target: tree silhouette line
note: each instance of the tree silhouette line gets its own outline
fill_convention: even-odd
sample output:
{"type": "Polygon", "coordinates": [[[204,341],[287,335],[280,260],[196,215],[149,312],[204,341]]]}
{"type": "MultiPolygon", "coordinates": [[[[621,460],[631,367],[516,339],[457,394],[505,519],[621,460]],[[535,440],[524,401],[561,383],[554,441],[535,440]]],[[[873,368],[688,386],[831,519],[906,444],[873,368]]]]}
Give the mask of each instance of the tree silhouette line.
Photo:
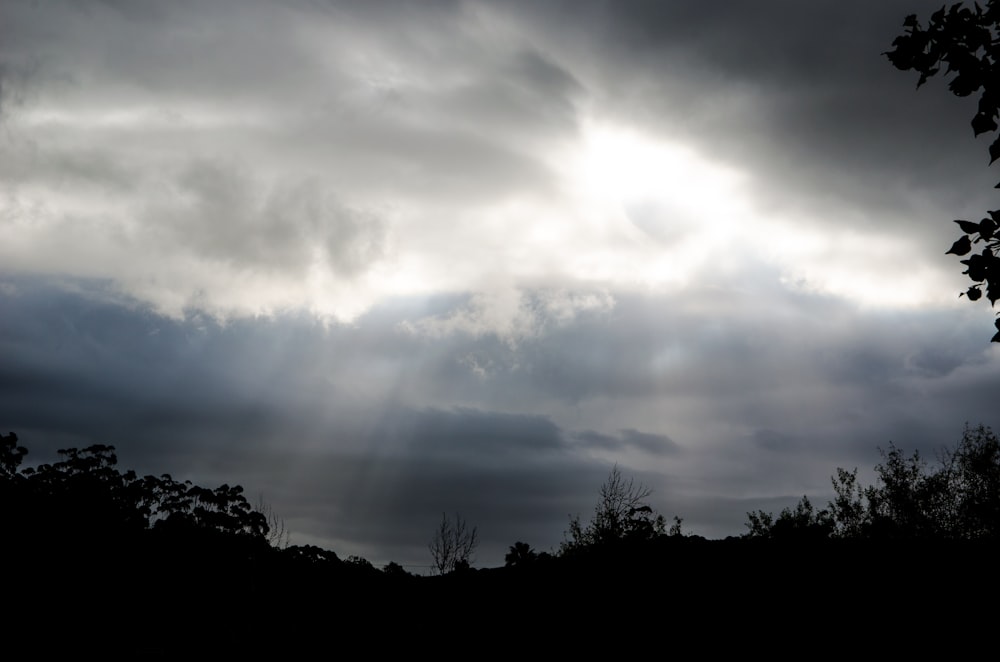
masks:
{"type": "MultiPolygon", "coordinates": [[[[37,547],[68,540],[83,554],[84,548],[168,538],[223,542],[252,556],[280,553],[293,562],[309,565],[334,562],[376,570],[369,562],[354,556],[343,562],[335,553],[312,546],[289,545],[284,525],[263,500],[251,505],[239,485],[210,489],[164,475],[139,477],[134,471],[119,471],[114,447],[103,445],[58,450],[60,461],[20,468],[28,449],[18,444],[16,433],[0,434],[0,494],[4,520],[23,545],[37,547]]],[[[835,497],[822,510],[814,507],[808,496],[776,515],[762,510],[748,512],[744,539],[803,540],[844,539],[875,540],[914,539],[943,540],[1000,539],[1000,440],[988,426],[966,426],[956,446],[942,449],[934,466],[916,451],[909,455],[891,442],[874,468],[876,483],[861,486],[857,470],[837,469],[831,480],[835,497]]],[[[665,537],[684,537],[679,516],[668,529],[665,518],[648,504],[652,489],[624,476],[616,464],[601,487],[592,517],[585,525],[578,516],[570,516],[568,531],[555,556],[566,557],[607,546],[641,543],[665,537]]],[[[429,546],[438,575],[470,569],[478,543],[478,530],[456,513],[451,518],[444,514],[429,546]]],[[[539,556],[527,543],[519,541],[511,546],[505,565],[521,566],[539,556]]],[[[398,564],[392,563],[388,574],[408,574],[398,564]]]]}
{"type": "Polygon", "coordinates": [[[929,540],[968,540],[1000,538],[1000,442],[991,429],[981,425],[974,428],[966,425],[962,438],[955,447],[941,450],[936,466],[931,466],[916,450],[909,456],[893,444],[881,452],[884,461],[875,467],[876,483],[864,488],[858,481],[857,472],[838,468],[832,480],[836,497],[824,509],[816,510],[806,495],[794,508],[783,509],[778,516],[762,511],[748,513],[748,537],[779,539],[806,538],[810,539],[929,540]]]}
{"type": "Polygon", "coordinates": [[[688,608],[719,609],[718,595],[729,596],[722,609],[732,617],[751,607],[746,596],[765,593],[812,599],[817,588],[802,577],[829,582],[882,582],[903,607],[945,597],[940,586],[916,595],[906,583],[888,583],[882,563],[891,558],[901,578],[933,564],[953,564],[952,579],[963,586],[985,586],[977,573],[992,565],[1000,532],[1000,442],[990,428],[966,426],[959,444],[941,451],[934,465],[891,444],[875,470],[875,483],[861,486],[857,470],[837,469],[832,479],[835,497],[821,510],[807,498],[775,515],[761,510],[747,513],[747,533],[717,541],[682,532],[679,516],[670,527],[648,502],[652,490],[612,467],[588,522],[573,515],[559,549],[539,552],[521,540],[511,545],[501,568],[471,568],[479,532],[458,515],[443,516],[430,547],[438,568],[434,576],[417,576],[394,562],[380,570],[362,557],[340,558],[335,552],[310,545],[289,545],[281,523],[264,503],[250,504],[239,485],[206,488],[168,476],[142,476],[118,469],[114,447],[103,445],[60,450],[60,461],[21,468],[27,452],[14,433],[0,436],[0,512],[9,534],[1,552],[8,591],[21,615],[9,627],[45,641],[39,627],[59,633],[47,644],[76,651],[100,627],[110,627],[132,650],[171,653],[196,645],[217,651],[280,650],[288,635],[314,641],[333,622],[354,628],[375,614],[420,626],[442,613],[468,627],[484,627],[471,609],[455,611],[455,605],[519,604],[518,613],[539,618],[554,604],[570,612],[592,606],[602,591],[634,591],[643,586],[667,586],[688,608]],[[262,637],[260,618],[273,635],[262,637]]]}

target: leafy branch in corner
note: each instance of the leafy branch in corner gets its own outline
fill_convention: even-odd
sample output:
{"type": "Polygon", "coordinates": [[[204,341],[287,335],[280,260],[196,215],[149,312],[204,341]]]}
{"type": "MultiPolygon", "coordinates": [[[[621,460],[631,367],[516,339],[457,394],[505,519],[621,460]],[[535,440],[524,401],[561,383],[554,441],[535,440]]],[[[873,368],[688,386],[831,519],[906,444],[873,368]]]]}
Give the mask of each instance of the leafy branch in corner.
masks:
{"type": "MultiPolygon", "coordinates": [[[[970,122],[975,136],[997,132],[1000,115],[1000,4],[994,0],[986,0],[983,7],[977,3],[971,8],[957,3],[934,12],[925,29],[915,15],[908,15],[902,23],[906,31],[892,42],[893,50],[884,53],[895,67],[903,71],[914,70],[920,74],[917,89],[946,66],[943,76],[952,76],[948,89],[957,96],[966,97],[980,92],[977,111],[970,122]]],[[[992,210],[979,223],[963,220],[955,220],[964,234],[946,253],[964,256],[971,252],[974,244],[983,244],[982,251],[961,262],[968,267],[964,273],[975,283],[962,294],[976,302],[985,293],[993,306],[1000,297],[1000,239],[996,233],[1000,219],[1000,210],[992,210]]],[[[1000,135],[989,146],[990,166],[1000,158],[1000,135]]],[[[1000,320],[997,320],[998,333],[992,337],[992,342],[1000,342],[1000,320]]]]}

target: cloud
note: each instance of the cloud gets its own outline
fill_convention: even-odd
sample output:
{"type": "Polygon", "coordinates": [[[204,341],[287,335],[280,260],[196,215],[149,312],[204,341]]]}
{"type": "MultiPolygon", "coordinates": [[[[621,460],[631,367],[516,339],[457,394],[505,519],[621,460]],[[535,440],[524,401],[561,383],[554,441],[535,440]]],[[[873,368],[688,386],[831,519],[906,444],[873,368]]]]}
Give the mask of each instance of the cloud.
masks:
{"type": "Polygon", "coordinates": [[[606,291],[584,292],[545,287],[547,288],[491,291],[473,295],[466,305],[447,314],[421,318],[414,321],[405,320],[400,327],[408,332],[439,338],[458,333],[467,334],[475,337],[494,333],[512,347],[520,341],[539,337],[558,327],[570,324],[580,315],[598,315],[610,313],[614,306],[614,298],[606,291]]]}
{"type": "Polygon", "coordinates": [[[0,222],[16,238],[2,255],[7,268],[31,272],[58,270],[74,276],[109,278],[124,292],[176,317],[191,308],[226,317],[295,308],[350,320],[385,297],[436,286],[424,272],[435,269],[461,216],[470,214],[470,237],[479,232],[478,220],[508,200],[540,194],[551,188],[552,174],[537,149],[575,131],[580,83],[538,49],[493,35],[487,19],[450,5],[413,12],[405,30],[386,29],[385,17],[362,6],[242,5],[235,15],[219,4],[196,12],[181,8],[128,11],[98,3],[74,8],[11,6],[5,11],[10,24],[23,28],[8,43],[8,61],[30,60],[45,45],[48,54],[16,88],[28,101],[8,120],[6,182],[0,191],[0,222]],[[266,22],[271,39],[260,45],[256,21],[266,22]],[[453,25],[451,40],[440,40],[442,23],[453,25]]]}
{"type": "MultiPolygon", "coordinates": [[[[868,302],[925,305],[945,268],[910,269],[891,297],[864,286],[897,275],[914,254],[935,253],[947,230],[898,231],[916,217],[923,227],[948,209],[940,171],[901,175],[905,167],[945,162],[920,157],[911,135],[929,131],[945,150],[957,142],[939,131],[938,108],[915,114],[899,95],[880,95],[878,112],[871,110],[872,96],[898,73],[864,52],[900,21],[889,9],[865,10],[872,20],[860,33],[831,3],[809,12],[782,4],[778,24],[763,10],[731,6],[724,13],[625,2],[615,7],[450,2],[414,9],[295,3],[170,8],[92,3],[77,7],[10,5],[3,11],[11,32],[4,63],[4,95],[24,99],[8,117],[0,221],[11,240],[0,251],[8,269],[110,279],[123,292],[175,317],[195,309],[223,318],[298,309],[347,322],[391,297],[454,291],[474,296],[468,314],[422,324],[426,332],[532,334],[537,320],[519,304],[523,289],[606,290],[613,287],[682,287],[708,279],[735,279],[754,259],[779,264],[787,283],[868,302]],[[724,237],[745,247],[721,261],[716,243],[724,237]],[[267,25],[268,44],[259,44],[257,25],[267,25]]],[[[945,161],[956,181],[978,171],[955,149],[945,161]]]]}
{"type": "Polygon", "coordinates": [[[795,445],[795,441],[791,438],[779,432],[768,429],[762,429],[753,431],[753,442],[762,448],[767,450],[778,451],[783,451],[791,449],[795,445]]]}
{"type": "Polygon", "coordinates": [[[668,436],[660,434],[647,433],[632,429],[626,429],[621,431],[622,438],[625,444],[637,447],[649,453],[659,455],[677,453],[680,449],[679,445],[668,436]]]}
{"type": "Polygon", "coordinates": [[[746,510],[826,494],[834,467],[871,467],[888,441],[931,454],[967,421],[993,424],[997,358],[988,311],[956,300],[964,279],[957,261],[942,255],[954,238],[948,219],[982,214],[996,182],[967,126],[972,111],[940,85],[921,88],[879,56],[901,29],[902,14],[938,8],[921,0],[905,9],[857,3],[716,4],[621,2],[291,2],[3,4],[0,8],[0,339],[0,429],[16,430],[38,459],[66,446],[112,442],[130,467],[264,492],[301,542],[324,544],[338,551],[418,563],[441,512],[459,510],[482,530],[485,557],[496,563],[518,538],[543,549],[557,545],[568,514],[587,513],[608,470],[615,462],[655,489],[656,507],[706,536],[740,533],[746,510]]]}
{"type": "Polygon", "coordinates": [[[643,432],[633,429],[625,429],[619,431],[618,437],[589,430],[572,434],[572,438],[586,447],[604,451],[619,452],[624,448],[634,448],[653,455],[670,455],[680,452],[681,448],[676,442],[666,435],[643,432]]]}
{"type": "Polygon", "coordinates": [[[351,277],[368,268],[384,255],[385,223],[374,213],[344,207],[320,181],[277,182],[270,187],[264,182],[256,182],[235,168],[212,162],[199,162],[188,165],[172,180],[172,196],[153,206],[150,216],[157,233],[175,242],[179,251],[190,251],[202,259],[231,265],[238,270],[290,272],[306,276],[312,268],[329,269],[334,275],[351,277]]]}

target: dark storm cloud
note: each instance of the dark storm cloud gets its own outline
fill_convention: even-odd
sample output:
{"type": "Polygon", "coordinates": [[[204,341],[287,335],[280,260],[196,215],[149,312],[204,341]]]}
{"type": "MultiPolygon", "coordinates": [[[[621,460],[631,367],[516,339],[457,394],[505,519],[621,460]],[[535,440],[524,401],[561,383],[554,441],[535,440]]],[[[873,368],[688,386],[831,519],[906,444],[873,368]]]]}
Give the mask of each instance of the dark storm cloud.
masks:
{"type": "Polygon", "coordinates": [[[422,457],[430,456],[473,464],[481,462],[491,466],[506,459],[522,459],[524,452],[539,457],[547,453],[562,451],[566,448],[555,425],[545,417],[497,413],[464,408],[453,411],[431,409],[420,411],[400,411],[383,419],[376,434],[380,443],[398,444],[407,451],[422,457]]]}
{"type": "Polygon", "coordinates": [[[455,385],[454,391],[438,385],[434,396],[442,399],[480,397],[523,412],[545,401],[550,411],[564,410],[580,431],[573,437],[593,449],[628,450],[628,436],[589,427],[611,411],[637,429],[687,440],[695,436],[700,454],[669,455],[697,472],[719,472],[718,453],[741,458],[720,478],[733,485],[738,474],[750,481],[767,481],[774,462],[758,455],[762,447],[776,453],[791,452],[785,475],[800,477],[812,471],[823,487],[834,462],[864,466],[877,458],[876,449],[902,433],[909,447],[927,448],[948,442],[964,420],[980,420],[992,410],[987,401],[995,392],[994,359],[973,329],[933,310],[865,315],[849,305],[828,297],[772,292],[763,278],[761,291],[745,280],[741,297],[730,298],[725,308],[692,304],[689,296],[644,298],[617,294],[614,313],[577,317],[571,325],[552,328],[543,336],[522,342],[515,351],[499,342],[459,335],[449,341],[456,354],[447,378],[434,383],[455,385]],[[477,373],[457,356],[477,355],[477,373]]]}
{"type": "MultiPolygon", "coordinates": [[[[605,464],[564,456],[563,462],[535,463],[529,458],[519,464],[493,467],[478,463],[460,467],[422,456],[364,458],[355,455],[311,457],[309,469],[294,473],[294,490],[281,500],[293,529],[322,540],[335,549],[352,549],[382,563],[393,558],[408,563],[426,563],[428,541],[442,513],[458,513],[478,528],[482,543],[478,560],[485,565],[500,565],[507,548],[517,540],[523,540],[543,551],[557,546],[571,514],[588,514],[609,468],[605,464]]],[[[279,480],[271,479],[269,495],[282,496],[279,480]]]]}
{"type": "MultiPolygon", "coordinates": [[[[376,429],[366,453],[343,454],[334,451],[311,455],[307,467],[292,473],[296,491],[284,501],[309,533],[349,546],[360,541],[379,541],[369,549],[381,559],[396,558],[419,560],[426,557],[426,542],[441,514],[457,512],[478,528],[483,541],[479,559],[497,565],[513,541],[524,540],[544,551],[557,547],[570,516],[578,514],[586,519],[594,505],[599,487],[611,469],[607,462],[586,457],[565,441],[567,434],[546,418],[462,408],[448,411],[400,409],[384,412],[383,421],[394,421],[393,430],[376,429]]],[[[622,435],[642,443],[663,443],[662,437],[627,431],[622,435]]],[[[594,433],[569,434],[574,440],[590,438],[594,433]]],[[[269,479],[279,485],[272,493],[282,494],[280,482],[269,479]]],[[[253,458],[252,465],[267,464],[253,458]]]]}
{"type": "Polygon", "coordinates": [[[239,387],[239,371],[230,370],[224,375],[200,362],[211,345],[209,333],[196,320],[183,325],[165,320],[139,308],[128,309],[111,302],[64,292],[18,278],[3,301],[2,348],[4,359],[0,374],[0,387],[8,414],[16,417],[19,429],[45,433],[34,442],[45,442],[44,436],[76,437],[74,444],[113,443],[127,447],[132,443],[169,443],[171,452],[186,455],[192,445],[213,444],[212,435],[225,428],[260,425],[269,413],[253,407],[239,387]]]}
{"type": "Polygon", "coordinates": [[[773,430],[764,429],[754,431],[753,436],[754,443],[766,450],[779,451],[783,451],[792,448],[795,442],[789,437],[773,430]]]}
{"type": "Polygon", "coordinates": [[[16,431],[30,450],[32,463],[52,459],[56,448],[106,442],[116,446],[123,465],[143,472],[171,474],[205,484],[240,483],[253,495],[263,493],[303,540],[316,540],[384,561],[423,559],[426,540],[441,512],[459,510],[482,530],[484,559],[496,564],[514,539],[529,538],[535,545],[556,545],[569,512],[586,510],[608,467],[577,453],[558,426],[545,416],[509,414],[478,409],[413,409],[376,398],[345,401],[340,395],[373,379],[380,363],[393,362],[391,381],[413,369],[413,357],[387,351],[379,336],[395,335],[387,329],[324,329],[304,319],[234,324],[224,328],[199,319],[178,322],[99,301],[101,286],[85,285],[83,297],[21,279],[6,282],[0,339],[4,360],[0,388],[5,405],[0,426],[16,431]],[[355,360],[366,366],[362,373],[350,367],[355,360]]]}
{"type": "Polygon", "coordinates": [[[852,318],[840,314],[828,299],[804,303],[826,312],[765,329],[758,313],[774,319],[794,313],[792,309],[729,310],[722,325],[713,307],[680,315],[680,300],[619,296],[614,312],[584,315],[512,346],[494,337],[461,334],[430,339],[400,327],[402,319],[443,313],[465,304],[462,298],[399,302],[381,307],[351,326],[324,326],[304,317],[235,321],[223,326],[197,316],[181,321],[164,319],[138,306],[125,309],[106,296],[106,284],[76,283],[76,293],[32,279],[6,278],[0,300],[0,391],[5,404],[0,429],[17,431],[36,461],[50,459],[56,447],[116,444],[123,465],[147,473],[167,472],[205,484],[237,483],[267,498],[301,540],[385,561],[423,562],[428,535],[442,512],[458,511],[481,528],[483,562],[500,563],[507,546],[520,539],[545,550],[558,545],[570,514],[587,516],[610,465],[616,461],[653,489],[658,510],[684,517],[687,530],[711,536],[739,533],[745,512],[770,497],[787,506],[806,493],[825,499],[836,466],[871,468],[889,442],[929,455],[957,439],[963,420],[996,425],[989,417],[997,388],[995,368],[971,324],[956,333],[953,321],[922,313],[852,318]],[[477,373],[464,358],[475,352],[490,369],[477,373]]]}
{"type": "Polygon", "coordinates": [[[584,446],[605,451],[617,452],[624,448],[632,447],[653,455],[669,455],[680,451],[680,446],[667,435],[647,433],[632,429],[619,430],[619,435],[615,436],[588,430],[573,434],[573,439],[584,446]]]}
{"type": "Polygon", "coordinates": [[[680,450],[678,444],[669,437],[665,435],[647,433],[632,429],[626,429],[621,431],[622,439],[626,446],[633,446],[652,454],[671,454],[680,450]]]}

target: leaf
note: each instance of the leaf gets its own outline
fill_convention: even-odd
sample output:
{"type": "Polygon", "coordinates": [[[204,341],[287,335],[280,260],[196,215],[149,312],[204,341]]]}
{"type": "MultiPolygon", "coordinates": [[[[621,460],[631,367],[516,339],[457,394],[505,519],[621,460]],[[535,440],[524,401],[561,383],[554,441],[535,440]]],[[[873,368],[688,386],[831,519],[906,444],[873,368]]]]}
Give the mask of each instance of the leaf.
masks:
{"type": "Polygon", "coordinates": [[[963,236],[953,244],[953,246],[944,254],[955,254],[959,256],[967,254],[971,249],[971,242],[968,236],[963,236]]]}
{"type": "MultiPolygon", "coordinates": [[[[981,78],[974,72],[966,71],[954,77],[949,85],[949,89],[957,96],[966,97],[979,90],[982,85],[981,78]]],[[[973,127],[977,135],[985,131],[976,130],[976,117],[973,120],[973,127]]],[[[989,118],[984,118],[993,124],[993,129],[986,129],[991,130],[996,129],[996,124],[992,122],[989,118]]]]}
{"type": "Polygon", "coordinates": [[[963,232],[967,234],[974,234],[980,232],[980,224],[974,223],[969,221],[956,219],[954,222],[959,225],[963,232]]]}
{"type": "Polygon", "coordinates": [[[972,281],[979,282],[985,280],[987,273],[987,260],[979,255],[974,255],[968,260],[963,260],[962,263],[967,264],[969,268],[963,273],[967,274],[972,281]]]}
{"type": "Polygon", "coordinates": [[[982,295],[982,291],[978,287],[974,286],[969,288],[966,293],[970,301],[976,301],[980,299],[982,295]]]}
{"type": "Polygon", "coordinates": [[[993,131],[997,129],[997,124],[991,117],[984,113],[980,112],[975,115],[972,120],[971,123],[975,136],[985,133],[993,131]]]}
{"type": "Polygon", "coordinates": [[[995,220],[988,218],[983,218],[978,226],[978,233],[985,239],[991,238],[997,227],[997,224],[995,220]]]}
{"type": "MultiPolygon", "coordinates": [[[[991,159],[990,161],[990,165],[997,160],[1000,156],[1000,136],[989,146],[989,151],[991,159]]],[[[1000,188],[1000,184],[998,184],[996,188],[1000,188]]]]}
{"type": "Polygon", "coordinates": [[[922,72],[921,73],[917,83],[917,89],[918,89],[925,84],[929,77],[936,75],[939,71],[939,67],[934,67],[922,72]]]}

